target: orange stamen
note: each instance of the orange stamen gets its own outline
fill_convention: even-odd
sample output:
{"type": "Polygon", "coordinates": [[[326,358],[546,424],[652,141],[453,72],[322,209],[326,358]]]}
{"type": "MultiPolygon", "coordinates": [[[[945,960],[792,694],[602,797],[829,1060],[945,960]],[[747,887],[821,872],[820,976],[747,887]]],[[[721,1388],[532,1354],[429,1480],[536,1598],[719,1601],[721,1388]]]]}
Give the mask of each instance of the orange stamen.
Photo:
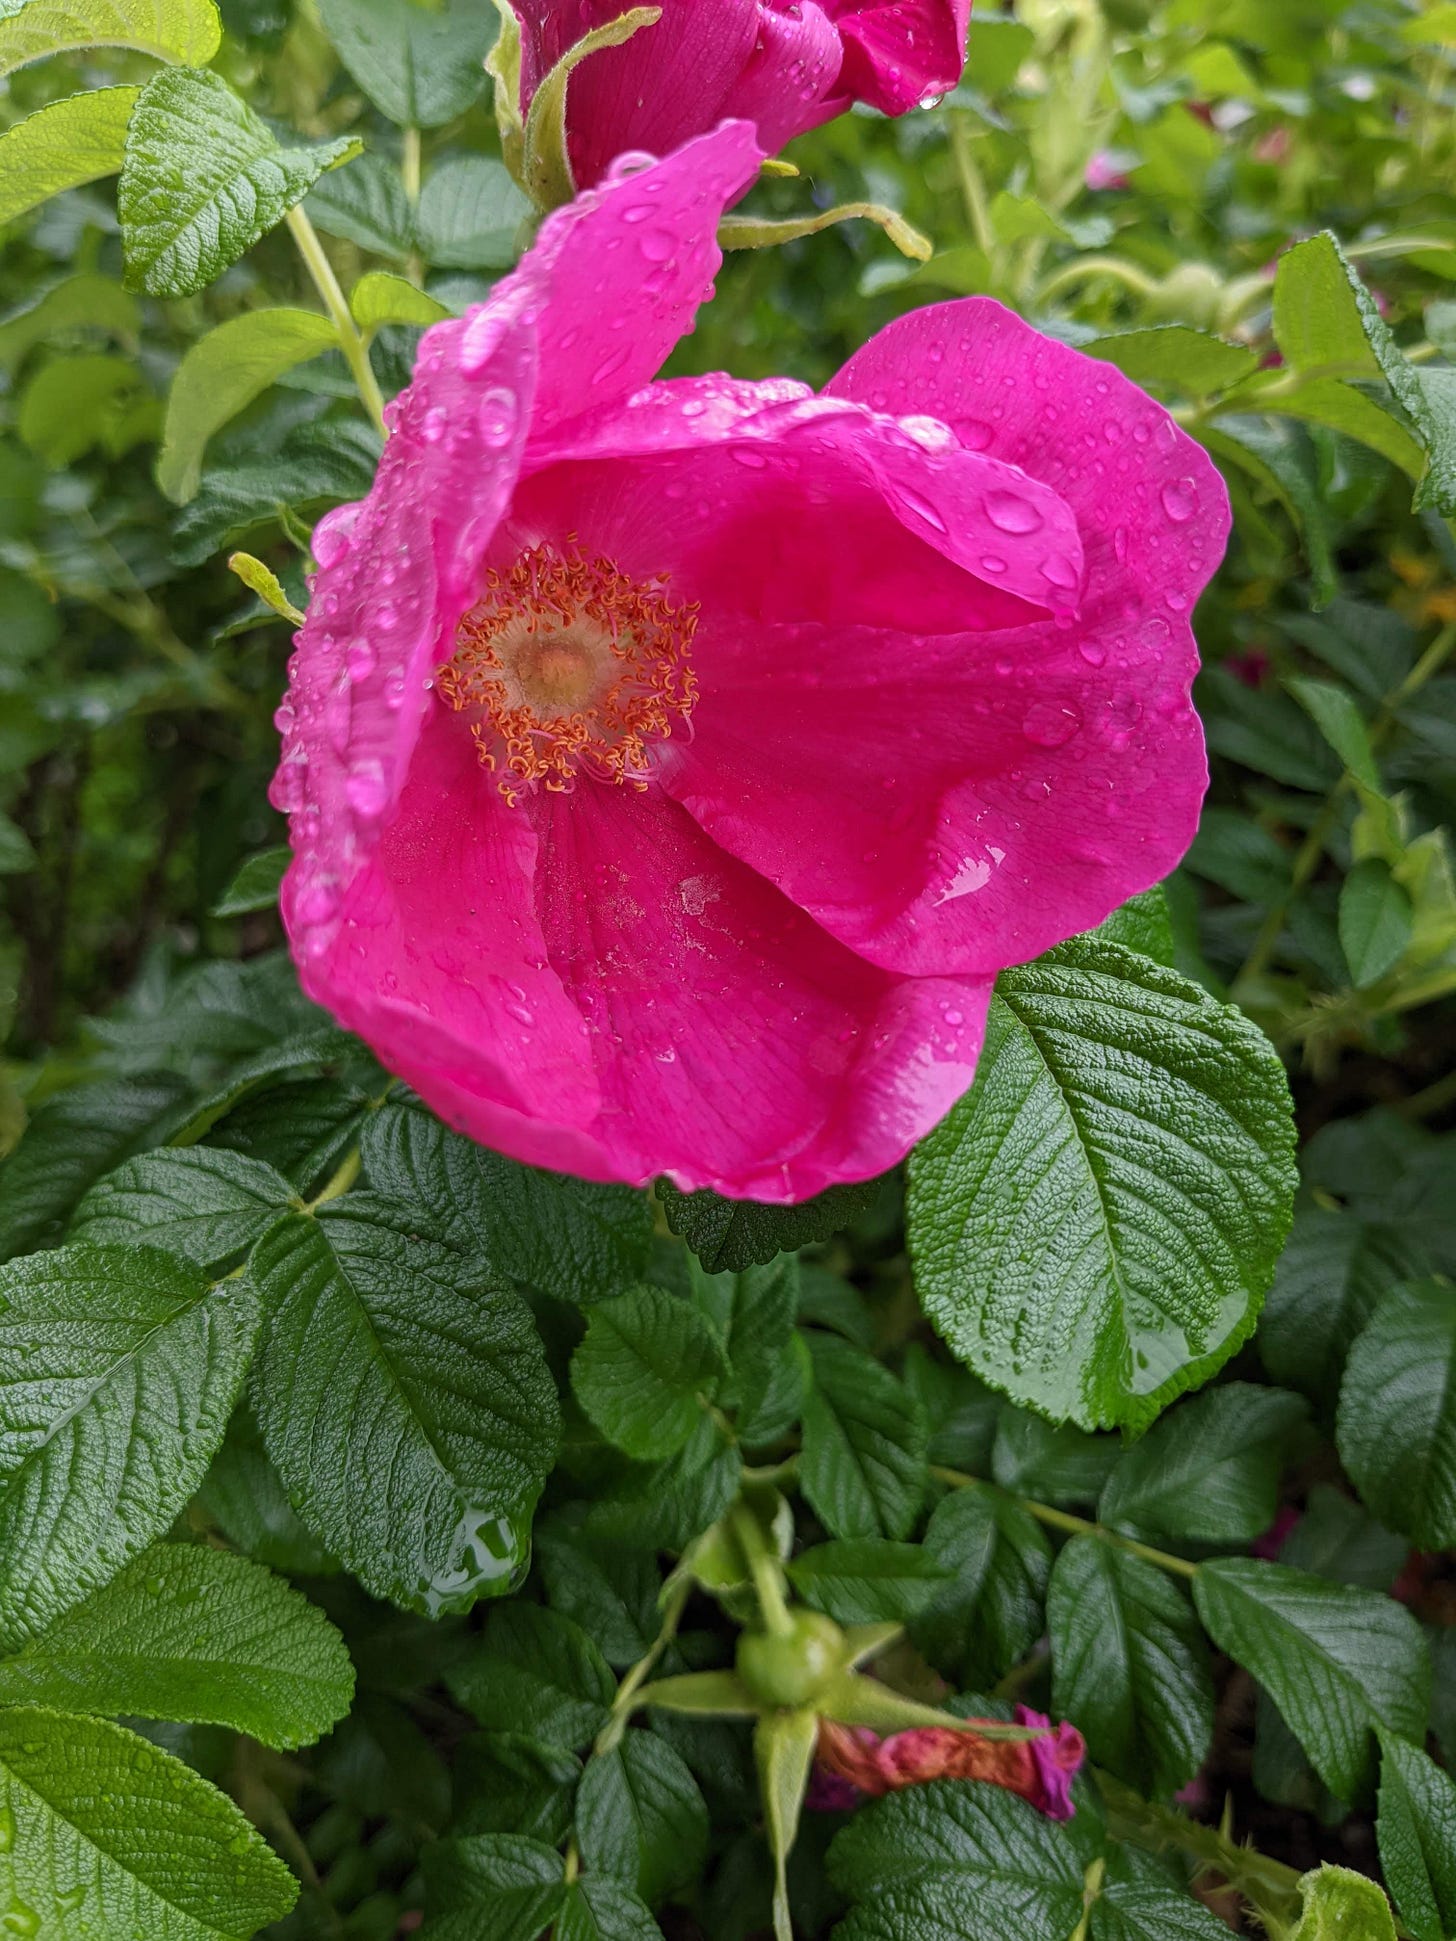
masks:
{"type": "Polygon", "coordinates": [[[672,605],[666,594],[667,574],[639,583],[603,557],[584,558],[570,540],[564,555],[543,544],[525,550],[507,569],[488,569],[483,597],[459,623],[453,657],[437,671],[436,690],[453,710],[474,715],[470,731],[483,766],[499,773],[497,788],[513,807],[524,786],[569,791],[579,770],[611,783],[647,786],[647,744],[670,736],[675,721],[688,721],[698,688],[688,657],[700,610],[696,604],[672,605]]]}

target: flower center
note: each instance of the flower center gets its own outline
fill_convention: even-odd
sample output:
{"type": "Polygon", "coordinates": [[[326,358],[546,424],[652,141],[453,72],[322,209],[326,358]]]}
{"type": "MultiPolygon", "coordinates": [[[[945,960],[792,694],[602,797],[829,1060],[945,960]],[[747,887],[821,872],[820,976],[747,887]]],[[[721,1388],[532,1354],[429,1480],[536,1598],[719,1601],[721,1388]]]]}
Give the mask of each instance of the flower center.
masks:
{"type": "Polygon", "coordinates": [[[675,721],[688,722],[698,687],[688,659],[699,613],[696,604],[671,604],[666,573],[638,582],[603,557],[584,558],[571,540],[562,554],[543,544],[525,550],[508,568],[487,570],[483,598],[461,619],[452,658],[437,671],[436,690],[452,709],[471,716],[471,732],[482,764],[497,774],[500,793],[514,807],[524,787],[568,791],[578,771],[618,784],[647,785],[647,744],[670,736],[675,721]]]}

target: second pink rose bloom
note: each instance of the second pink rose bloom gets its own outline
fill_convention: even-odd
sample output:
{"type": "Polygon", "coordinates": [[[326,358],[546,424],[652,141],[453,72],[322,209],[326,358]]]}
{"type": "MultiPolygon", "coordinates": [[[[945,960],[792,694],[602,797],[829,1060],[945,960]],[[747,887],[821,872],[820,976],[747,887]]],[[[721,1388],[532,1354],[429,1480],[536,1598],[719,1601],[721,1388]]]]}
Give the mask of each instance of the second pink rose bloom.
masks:
{"type": "MultiPolygon", "coordinates": [[[[593,186],[617,154],[636,150],[660,155],[731,117],[755,124],[764,153],[772,155],[794,137],[861,102],[896,116],[955,86],[964,67],[971,0],[740,0],[660,0],[661,18],[619,47],[598,49],[575,70],[568,85],[566,126],[569,157],[577,187],[593,186]]],[[[628,0],[511,0],[522,27],[522,113],[545,75],[575,42],[626,12],[628,0]]]]}
{"type": "Polygon", "coordinates": [[[320,522],[313,596],[293,660],[274,801],[289,813],[294,853],[282,907],[305,987],[451,1123],[512,1157],[603,1180],[651,1180],[782,1202],[888,1169],[947,1112],[972,1081],[995,974],[1089,927],[1175,866],[1193,836],[1206,781],[1190,614],[1228,536],[1226,490],[1204,452],[1126,378],[981,299],[939,304],[893,321],[818,395],[793,380],[653,379],[713,283],[718,222],[760,161],[752,128],[731,122],[653,164],[638,157],[546,221],[535,246],[481,307],[427,331],[368,498],[320,522]]]}

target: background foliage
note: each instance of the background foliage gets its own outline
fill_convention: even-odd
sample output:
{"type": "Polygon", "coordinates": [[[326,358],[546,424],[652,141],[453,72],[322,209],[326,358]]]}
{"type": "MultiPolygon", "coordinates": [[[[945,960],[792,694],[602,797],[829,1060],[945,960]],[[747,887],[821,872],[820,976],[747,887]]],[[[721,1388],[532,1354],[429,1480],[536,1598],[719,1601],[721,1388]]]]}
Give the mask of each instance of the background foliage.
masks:
{"type": "Polygon", "coordinates": [[[786,1596],[872,1634],[883,1691],[985,1717],[1021,1697],[1079,1725],[1093,1761],[1066,1829],[990,1786],[942,1783],[801,1824],[785,1888],[802,1935],[1212,1941],[1231,1926],[1296,1938],[1456,1935],[1456,1292],[1456,898],[1447,835],[1456,797],[1456,201],[1456,6],[1387,0],[1031,0],[978,9],[964,85],[901,123],[854,113],[795,145],[801,178],[764,182],[756,207],[784,218],[869,197],[934,239],[919,265],[866,223],[731,259],[677,367],[823,379],[884,319],[945,295],[987,291],[1137,377],[1209,446],[1234,493],[1235,541],[1197,620],[1214,784],[1196,847],[1163,892],[1001,983],[978,1087],[897,1177],[792,1214],[574,1185],[508,1164],[449,1135],[298,993],[273,914],[281,827],[264,803],[289,634],[223,560],[246,545],[300,606],[312,520],[366,486],[380,442],[370,407],[404,382],[420,325],[485,293],[522,243],[527,203],[502,169],[481,66],[495,27],[473,0],[223,0],[220,41],[209,0],[111,0],[103,49],[49,0],[1,8],[0,510],[0,1453],[0,1926],[23,1937],[297,1937],[477,1936],[737,1941],[762,1931],[808,1756],[800,1711],[746,1717],[733,1640],[786,1596]]]}

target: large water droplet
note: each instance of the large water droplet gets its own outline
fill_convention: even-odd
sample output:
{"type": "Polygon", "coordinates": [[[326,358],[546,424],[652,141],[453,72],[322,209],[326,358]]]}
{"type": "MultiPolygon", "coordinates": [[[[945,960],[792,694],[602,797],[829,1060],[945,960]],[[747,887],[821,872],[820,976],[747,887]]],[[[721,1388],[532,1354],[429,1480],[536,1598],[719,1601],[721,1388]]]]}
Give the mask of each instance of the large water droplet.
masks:
{"type": "Polygon", "coordinates": [[[483,442],[492,449],[498,449],[509,442],[517,422],[517,401],[515,395],[504,386],[494,386],[484,392],[477,408],[477,425],[483,442]]]}
{"type": "Polygon", "coordinates": [[[1186,477],[1163,485],[1161,496],[1163,507],[1170,520],[1178,524],[1186,523],[1197,510],[1198,498],[1196,485],[1193,479],[1186,477]]]}
{"type": "Polygon", "coordinates": [[[1028,740],[1041,747],[1054,748],[1064,745],[1080,730],[1081,722],[1079,714],[1071,707],[1046,701],[1037,701],[1027,710],[1022,722],[1022,732],[1028,740]]]}
{"type": "Polygon", "coordinates": [[[358,762],[348,776],[345,786],[345,795],[350,805],[360,816],[371,820],[381,815],[388,801],[388,789],[382,762],[371,758],[358,762]]]}
{"type": "Polygon", "coordinates": [[[1044,524],[1042,513],[1031,501],[1012,491],[993,491],[987,495],[985,502],[986,513],[992,524],[1002,531],[1013,534],[1027,534],[1039,530],[1044,524]]]}
{"type": "Polygon", "coordinates": [[[345,663],[350,680],[356,685],[366,680],[373,671],[376,664],[376,656],[372,644],[362,635],[351,640],[346,650],[345,663]]]}

